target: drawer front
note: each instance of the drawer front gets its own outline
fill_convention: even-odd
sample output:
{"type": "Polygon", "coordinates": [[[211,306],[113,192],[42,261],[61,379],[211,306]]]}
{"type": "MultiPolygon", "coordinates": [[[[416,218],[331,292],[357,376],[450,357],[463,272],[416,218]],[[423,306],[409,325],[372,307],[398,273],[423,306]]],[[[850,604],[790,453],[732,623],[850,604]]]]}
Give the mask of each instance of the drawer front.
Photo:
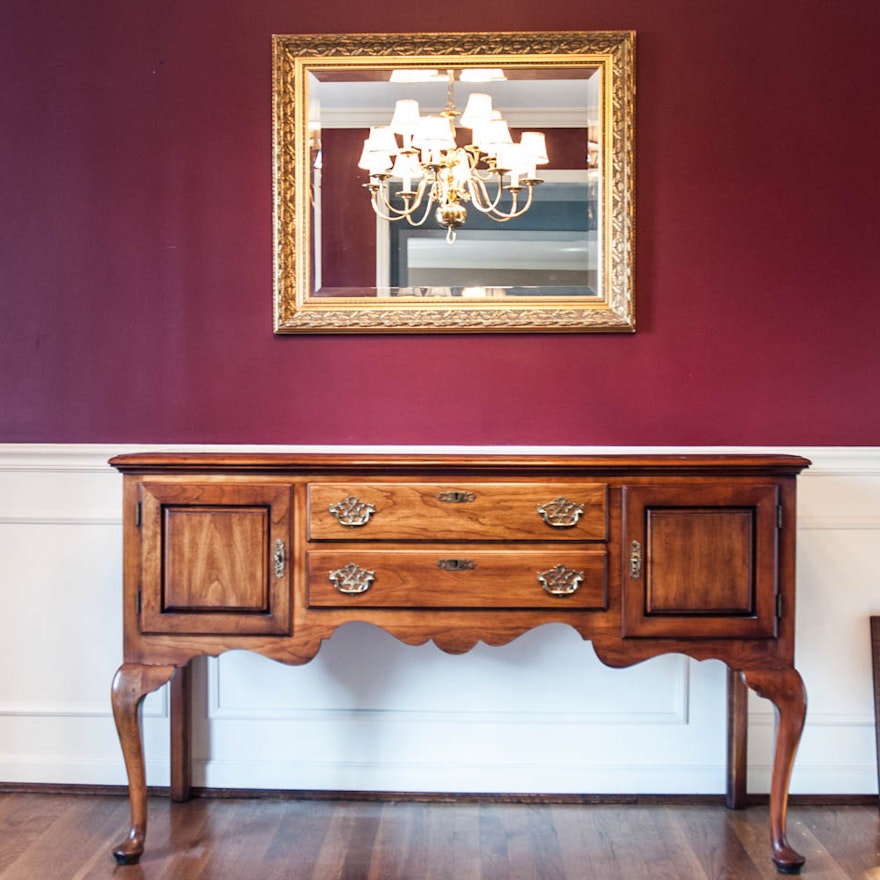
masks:
{"type": "Polygon", "coordinates": [[[606,555],[604,551],[530,551],[479,550],[458,547],[445,550],[312,550],[307,553],[309,607],[452,608],[526,609],[535,608],[598,610],[606,608],[606,555]]]}
{"type": "Polygon", "coordinates": [[[607,487],[600,483],[353,483],[309,484],[309,539],[315,541],[327,540],[462,541],[476,540],[499,541],[514,540],[605,541],[607,534],[607,487]]]}

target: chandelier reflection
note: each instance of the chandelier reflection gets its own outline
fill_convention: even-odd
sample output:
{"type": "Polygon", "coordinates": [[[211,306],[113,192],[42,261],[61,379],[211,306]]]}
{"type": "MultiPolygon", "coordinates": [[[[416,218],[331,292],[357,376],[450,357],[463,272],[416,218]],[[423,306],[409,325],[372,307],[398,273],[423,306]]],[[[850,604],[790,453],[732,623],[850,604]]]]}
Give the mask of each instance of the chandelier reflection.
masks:
{"type": "MultiPolygon", "coordinates": [[[[499,111],[493,108],[491,95],[477,92],[470,95],[463,113],[459,114],[453,99],[454,72],[447,72],[447,105],[439,115],[421,116],[418,101],[414,99],[397,100],[390,124],[370,128],[358,165],[369,172],[369,183],[363,185],[370,191],[373,208],[377,215],[388,221],[406,221],[413,226],[423,226],[432,212],[438,224],[447,230],[447,242],[454,243],[458,229],[467,220],[468,206],[497,222],[505,222],[525,214],[532,205],[534,188],[543,181],[537,176],[537,166],[549,163],[544,134],[536,131],[523,131],[519,142],[513,142],[508,125],[499,111]],[[456,119],[461,128],[471,129],[470,143],[459,147],[456,138],[456,119]]],[[[486,78],[504,78],[499,70],[495,76],[486,78]]]]}

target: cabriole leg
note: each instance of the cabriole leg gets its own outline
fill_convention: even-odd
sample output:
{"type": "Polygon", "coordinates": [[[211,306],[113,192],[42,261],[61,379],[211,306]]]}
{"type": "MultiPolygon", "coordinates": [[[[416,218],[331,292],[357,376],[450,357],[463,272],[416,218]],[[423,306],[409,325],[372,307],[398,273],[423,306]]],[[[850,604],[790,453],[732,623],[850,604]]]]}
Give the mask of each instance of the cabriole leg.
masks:
{"type": "Polygon", "coordinates": [[[773,860],[780,874],[798,874],[806,859],[789,845],[786,835],[786,822],[789,785],[794,761],[804,724],[806,709],[806,695],[802,679],[797,671],[792,668],[780,670],[745,670],[741,674],[745,683],[761,696],[771,701],[777,710],[777,726],[775,752],[772,774],[770,801],[770,825],[773,860]]]}
{"type": "Polygon", "coordinates": [[[147,793],[141,729],[141,707],[145,696],[170,680],[175,672],[176,666],[153,666],[138,664],[123,664],[116,673],[112,685],[112,707],[127,773],[131,814],[131,827],[128,835],[112,852],[118,864],[133,864],[138,862],[143,851],[147,825],[147,793]]]}

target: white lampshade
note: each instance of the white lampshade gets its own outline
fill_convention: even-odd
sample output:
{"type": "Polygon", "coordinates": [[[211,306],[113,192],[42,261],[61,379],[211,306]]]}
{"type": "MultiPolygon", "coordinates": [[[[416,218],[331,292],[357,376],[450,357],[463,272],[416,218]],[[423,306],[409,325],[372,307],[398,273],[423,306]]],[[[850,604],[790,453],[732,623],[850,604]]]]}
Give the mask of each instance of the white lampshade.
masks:
{"type": "Polygon", "coordinates": [[[369,143],[369,139],[364,142],[364,146],[358,162],[358,167],[367,171],[372,176],[390,171],[392,167],[392,161],[389,153],[370,149],[369,143]]]}
{"type": "Polygon", "coordinates": [[[512,140],[507,123],[499,115],[499,118],[493,118],[487,129],[480,146],[488,155],[493,156],[497,154],[500,148],[512,144],[512,140]]]}
{"type": "Polygon", "coordinates": [[[407,134],[412,135],[418,130],[420,123],[420,114],[418,101],[414,99],[401,99],[396,101],[394,113],[391,122],[390,126],[393,132],[403,135],[407,134]]]}
{"type": "Polygon", "coordinates": [[[535,131],[527,131],[522,133],[521,139],[520,143],[524,154],[532,165],[540,165],[547,164],[549,160],[546,149],[545,137],[544,133],[535,131]]]}
{"type": "Polygon", "coordinates": [[[430,116],[422,119],[420,133],[414,141],[414,146],[422,149],[433,150],[445,150],[455,148],[455,139],[450,117],[441,116],[430,116]]]}
{"type": "Polygon", "coordinates": [[[398,150],[398,143],[390,126],[376,126],[370,128],[370,134],[365,143],[370,151],[395,155],[398,150]]]}
{"type": "Polygon", "coordinates": [[[469,97],[464,111],[460,120],[461,125],[472,130],[480,126],[488,123],[492,117],[492,99],[490,95],[484,93],[474,92],[469,97]]]}
{"type": "Polygon", "coordinates": [[[402,179],[408,182],[412,180],[417,180],[422,177],[422,171],[415,156],[401,153],[398,153],[390,173],[392,177],[402,179]]]}
{"type": "Polygon", "coordinates": [[[517,175],[526,174],[529,168],[529,158],[524,155],[521,144],[513,143],[499,144],[497,151],[497,169],[517,175]]]}

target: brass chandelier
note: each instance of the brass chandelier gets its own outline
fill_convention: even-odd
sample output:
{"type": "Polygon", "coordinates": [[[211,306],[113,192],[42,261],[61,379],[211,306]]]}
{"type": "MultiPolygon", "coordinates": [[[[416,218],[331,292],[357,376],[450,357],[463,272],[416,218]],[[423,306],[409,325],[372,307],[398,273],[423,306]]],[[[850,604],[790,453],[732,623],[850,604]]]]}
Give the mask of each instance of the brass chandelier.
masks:
{"type": "MultiPolygon", "coordinates": [[[[526,130],[517,144],[512,141],[508,125],[499,111],[493,108],[491,95],[479,92],[471,93],[463,113],[459,114],[453,100],[454,70],[447,70],[447,105],[440,114],[421,117],[417,99],[397,100],[390,124],[372,127],[363,148],[358,165],[369,173],[369,183],[363,185],[369,190],[373,209],[379,217],[392,222],[406,220],[411,226],[422,226],[433,212],[438,224],[446,228],[448,243],[455,242],[457,229],[466,222],[467,204],[496,222],[506,222],[524,214],[532,205],[534,188],[543,181],[537,177],[537,166],[548,163],[544,133],[526,130]],[[470,144],[459,146],[456,140],[456,121],[472,132],[470,144]],[[392,192],[391,181],[400,181],[400,191],[392,192]]],[[[503,78],[503,74],[489,71],[486,79],[503,78]]]]}

